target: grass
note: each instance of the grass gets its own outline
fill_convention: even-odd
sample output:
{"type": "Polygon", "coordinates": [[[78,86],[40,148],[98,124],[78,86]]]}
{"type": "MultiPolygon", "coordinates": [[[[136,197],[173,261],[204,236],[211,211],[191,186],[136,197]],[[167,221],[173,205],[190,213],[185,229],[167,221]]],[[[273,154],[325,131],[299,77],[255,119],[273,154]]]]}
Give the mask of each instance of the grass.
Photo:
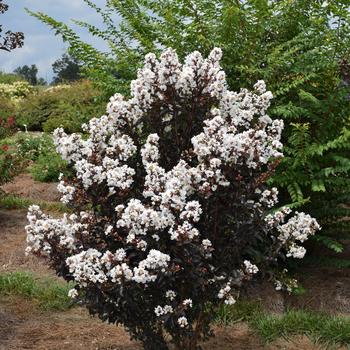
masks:
{"type": "Polygon", "coordinates": [[[57,281],[53,278],[45,277],[38,278],[31,273],[19,271],[19,272],[0,273],[0,295],[7,296],[21,296],[37,303],[40,309],[47,311],[52,310],[58,310],[63,311],[68,309],[74,305],[68,296],[68,292],[73,286],[64,282],[57,281]]]}
{"type": "Polygon", "coordinates": [[[39,205],[42,209],[50,211],[58,212],[62,213],[65,212],[69,212],[69,208],[62,203],[56,202],[38,201],[34,200],[13,195],[7,195],[0,197],[0,208],[7,209],[28,209],[29,206],[34,204],[39,205]]]}
{"type": "Polygon", "coordinates": [[[346,317],[334,316],[318,313],[309,312],[301,310],[290,310],[280,316],[262,314],[252,319],[249,323],[254,330],[267,341],[271,341],[281,337],[285,337],[287,338],[293,335],[305,335],[317,342],[321,342],[329,344],[350,344],[350,318],[346,317]]]}
{"type": "Polygon", "coordinates": [[[257,315],[262,313],[263,311],[262,305],[258,302],[244,301],[238,301],[234,306],[222,305],[219,307],[216,313],[216,317],[215,322],[221,325],[231,325],[238,322],[246,321],[248,322],[253,319],[257,315]]]}
{"type": "Polygon", "coordinates": [[[329,345],[341,344],[350,345],[350,318],[343,316],[333,316],[321,313],[312,312],[301,310],[290,310],[281,315],[275,315],[264,312],[260,303],[241,301],[232,306],[224,306],[219,309],[216,322],[223,325],[229,325],[237,322],[244,321],[248,322],[250,328],[260,335],[267,343],[281,337],[287,338],[296,335],[305,335],[315,342],[320,342],[329,345]]]}

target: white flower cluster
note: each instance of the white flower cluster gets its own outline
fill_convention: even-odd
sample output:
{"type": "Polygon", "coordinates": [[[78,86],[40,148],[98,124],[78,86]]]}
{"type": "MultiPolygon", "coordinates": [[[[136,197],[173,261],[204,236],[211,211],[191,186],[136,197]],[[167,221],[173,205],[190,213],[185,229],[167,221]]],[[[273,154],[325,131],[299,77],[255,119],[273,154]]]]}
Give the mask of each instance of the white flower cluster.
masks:
{"type": "Polygon", "coordinates": [[[185,299],[182,304],[186,307],[192,308],[193,304],[192,299],[185,299]]]}
{"type": "Polygon", "coordinates": [[[236,301],[234,297],[232,296],[231,292],[231,288],[230,284],[225,284],[227,285],[220,289],[218,295],[217,295],[219,299],[223,299],[225,304],[229,305],[233,305],[236,301]]]}
{"type": "Polygon", "coordinates": [[[244,270],[246,273],[251,275],[255,274],[259,271],[258,267],[250,262],[251,261],[246,260],[242,263],[244,263],[244,268],[245,266],[244,270]]]}
{"type": "Polygon", "coordinates": [[[176,292],[175,292],[172,290],[168,290],[166,293],[166,298],[167,298],[171,301],[173,301],[174,300],[176,296],[176,292]]]}
{"type": "Polygon", "coordinates": [[[178,318],[178,323],[181,328],[184,328],[188,326],[188,321],[186,317],[185,316],[181,316],[183,317],[178,318]]]}
{"type": "Polygon", "coordinates": [[[278,203],[278,191],[275,187],[270,190],[264,190],[261,194],[261,198],[260,196],[259,202],[264,205],[268,208],[272,208],[274,205],[278,203]]]}
{"type": "MultiPolygon", "coordinates": [[[[58,185],[57,184],[57,189],[62,195],[60,201],[66,204],[67,204],[73,201],[73,198],[75,190],[76,190],[75,187],[67,185],[64,181],[60,181],[58,185]]],[[[61,179],[61,174],[60,177],[61,179]]]]}
{"type": "Polygon", "coordinates": [[[165,271],[166,266],[167,267],[170,260],[170,255],[164,254],[157,250],[151,249],[146,259],[141,261],[139,264],[139,266],[134,268],[134,276],[133,280],[139,283],[145,284],[150,282],[154,282],[158,275],[151,273],[151,271],[162,270],[160,271],[165,271]]]}
{"type": "Polygon", "coordinates": [[[158,305],[155,309],[154,311],[157,317],[170,313],[173,313],[173,309],[172,306],[168,305],[166,305],[163,307],[158,305]]]}
{"type": "Polygon", "coordinates": [[[309,215],[304,213],[300,213],[296,212],[296,215],[291,218],[284,224],[279,226],[278,229],[280,233],[278,237],[279,240],[284,243],[291,238],[297,241],[303,242],[308,239],[309,235],[314,235],[315,232],[320,229],[320,227],[316,220],[309,215]]]}
{"type": "Polygon", "coordinates": [[[170,257],[154,249],[150,251],[145,259],[141,261],[137,266],[131,269],[129,265],[123,261],[126,257],[126,253],[124,249],[118,249],[114,254],[108,251],[103,254],[97,250],[91,248],[87,250],[71,256],[66,259],[66,263],[69,268],[70,273],[72,273],[76,282],[83,286],[90,282],[95,283],[104,283],[108,281],[115,283],[121,283],[123,280],[128,281],[132,281],[143,284],[156,281],[157,276],[157,271],[164,271],[168,264],[170,257]]]}
{"type": "Polygon", "coordinates": [[[29,206],[27,218],[30,224],[26,226],[27,238],[27,244],[26,253],[40,253],[41,255],[50,256],[54,244],[55,249],[63,249],[72,252],[76,249],[76,242],[75,237],[78,232],[83,232],[86,230],[87,226],[79,221],[79,217],[73,214],[69,217],[65,213],[62,219],[53,219],[46,216],[37,205],[29,206]]]}
{"type": "Polygon", "coordinates": [[[3,96],[9,98],[12,102],[17,103],[21,101],[24,98],[35,91],[34,87],[27,82],[25,81],[17,81],[10,84],[4,83],[0,83],[0,96],[3,96]]]}
{"type": "Polygon", "coordinates": [[[296,212],[294,216],[289,219],[286,223],[284,223],[286,216],[290,214],[291,210],[285,207],[280,210],[266,216],[265,220],[270,227],[277,227],[278,239],[286,248],[287,252],[286,256],[300,259],[304,257],[306,252],[306,249],[296,243],[298,241],[302,243],[306,240],[321,228],[317,221],[308,214],[296,212]]]}
{"type": "Polygon", "coordinates": [[[68,297],[72,298],[73,299],[78,297],[78,292],[74,287],[72,290],[71,288],[68,292],[68,297]]]}
{"type": "Polygon", "coordinates": [[[107,277],[103,271],[103,266],[100,258],[102,253],[95,249],[90,248],[86,251],[83,251],[80,253],[67,258],[66,263],[69,268],[70,273],[72,273],[75,280],[83,286],[89,282],[96,283],[103,283],[107,281],[107,277]]]}

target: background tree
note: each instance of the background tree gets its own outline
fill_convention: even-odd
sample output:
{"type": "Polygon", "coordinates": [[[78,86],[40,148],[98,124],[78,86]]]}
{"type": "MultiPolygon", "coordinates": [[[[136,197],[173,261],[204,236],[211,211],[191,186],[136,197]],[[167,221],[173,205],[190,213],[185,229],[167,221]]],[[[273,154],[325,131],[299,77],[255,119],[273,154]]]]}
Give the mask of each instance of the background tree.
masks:
{"type": "MultiPolygon", "coordinates": [[[[3,31],[2,25],[0,25],[0,48],[1,50],[10,51],[16,48],[19,48],[23,46],[24,35],[23,32],[13,32],[9,30],[1,34],[3,31]]],[[[5,13],[8,9],[8,5],[4,3],[3,4],[3,0],[0,0],[0,14],[1,14],[5,13]]]]}
{"type": "Polygon", "coordinates": [[[52,65],[53,72],[57,75],[53,79],[53,83],[55,84],[63,82],[70,82],[78,80],[81,77],[80,72],[81,68],[81,64],[75,57],[65,53],[62,57],[54,62],[52,65]]]}
{"type": "Polygon", "coordinates": [[[47,85],[47,82],[44,78],[40,77],[39,79],[38,77],[37,85],[39,85],[43,86],[47,85]]]}
{"type": "Polygon", "coordinates": [[[32,85],[36,85],[38,84],[38,80],[37,76],[38,70],[37,66],[34,64],[33,64],[30,66],[26,65],[18,67],[14,70],[14,72],[22,77],[32,85]]]}
{"type": "Polygon", "coordinates": [[[51,27],[69,43],[71,52],[84,63],[84,73],[110,95],[118,91],[126,94],[128,84],[135,76],[143,55],[150,51],[159,51],[163,47],[174,47],[181,58],[191,51],[198,50],[207,55],[214,46],[222,47],[224,54],[222,63],[227,75],[228,83],[231,89],[237,90],[241,87],[251,87],[258,79],[263,78],[275,97],[270,110],[271,116],[285,119],[284,143],[285,147],[285,156],[273,180],[282,190],[283,202],[295,205],[307,205],[322,224],[323,231],[317,238],[336,251],[342,250],[336,238],[348,237],[349,222],[340,221],[339,217],[350,216],[349,208],[341,204],[350,202],[350,155],[349,85],[344,84],[344,68],[349,60],[350,35],[350,20],[347,0],[326,1],[316,0],[283,0],[279,1],[257,0],[234,1],[220,0],[199,0],[194,3],[186,0],[117,0],[108,0],[105,8],[100,8],[92,0],[83,0],[100,15],[104,24],[100,29],[83,21],[73,21],[98,38],[103,39],[110,47],[110,52],[102,52],[85,42],[67,25],[41,13],[31,13],[51,27]],[[115,15],[122,18],[121,24],[115,25],[115,15]],[[119,72],[117,76],[111,72],[119,72]]]}

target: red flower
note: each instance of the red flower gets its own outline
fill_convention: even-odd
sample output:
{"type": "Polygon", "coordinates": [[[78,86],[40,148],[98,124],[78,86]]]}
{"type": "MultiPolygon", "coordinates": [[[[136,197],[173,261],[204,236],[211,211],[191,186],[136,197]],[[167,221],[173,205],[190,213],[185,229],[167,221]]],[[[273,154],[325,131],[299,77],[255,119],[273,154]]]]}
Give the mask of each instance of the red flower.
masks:
{"type": "Polygon", "coordinates": [[[6,144],[5,144],[3,145],[2,145],[1,149],[6,152],[9,148],[10,147],[6,144]]]}
{"type": "Polygon", "coordinates": [[[10,116],[9,118],[8,116],[7,122],[8,126],[13,126],[15,123],[15,118],[14,116],[10,116]]]}

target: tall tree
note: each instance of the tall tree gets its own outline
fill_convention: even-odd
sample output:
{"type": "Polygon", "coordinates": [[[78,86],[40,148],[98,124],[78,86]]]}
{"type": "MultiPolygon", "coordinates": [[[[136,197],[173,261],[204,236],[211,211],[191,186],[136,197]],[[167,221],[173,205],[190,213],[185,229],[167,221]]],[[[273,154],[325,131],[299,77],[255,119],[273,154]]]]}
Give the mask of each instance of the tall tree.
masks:
{"type": "MultiPolygon", "coordinates": [[[[1,50],[10,51],[16,48],[22,47],[23,46],[24,36],[23,32],[13,32],[9,30],[8,29],[5,33],[2,27],[2,25],[0,25],[0,48],[1,50]]],[[[0,0],[0,14],[1,14],[5,13],[8,9],[8,5],[4,3],[3,4],[3,0],[0,0]]]]}
{"type": "Polygon", "coordinates": [[[38,80],[37,76],[38,70],[37,66],[34,64],[30,65],[32,66],[25,65],[21,67],[16,68],[14,71],[14,72],[22,77],[32,85],[36,85],[38,84],[38,80]]]}
{"type": "Polygon", "coordinates": [[[61,58],[55,61],[52,65],[53,70],[56,75],[53,79],[53,83],[68,82],[77,80],[81,77],[80,73],[81,67],[81,63],[74,57],[66,53],[61,56],[61,58]]]}

